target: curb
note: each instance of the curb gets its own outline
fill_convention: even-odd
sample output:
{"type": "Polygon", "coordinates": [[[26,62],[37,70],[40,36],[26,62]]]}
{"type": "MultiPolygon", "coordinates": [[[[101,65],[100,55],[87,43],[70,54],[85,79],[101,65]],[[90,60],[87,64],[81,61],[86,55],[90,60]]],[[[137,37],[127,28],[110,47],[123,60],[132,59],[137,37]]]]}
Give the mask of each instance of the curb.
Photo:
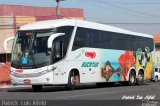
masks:
{"type": "Polygon", "coordinates": [[[11,88],[22,88],[31,87],[31,85],[16,85],[18,86],[10,85],[2,85],[4,86],[0,86],[0,89],[11,88]]]}

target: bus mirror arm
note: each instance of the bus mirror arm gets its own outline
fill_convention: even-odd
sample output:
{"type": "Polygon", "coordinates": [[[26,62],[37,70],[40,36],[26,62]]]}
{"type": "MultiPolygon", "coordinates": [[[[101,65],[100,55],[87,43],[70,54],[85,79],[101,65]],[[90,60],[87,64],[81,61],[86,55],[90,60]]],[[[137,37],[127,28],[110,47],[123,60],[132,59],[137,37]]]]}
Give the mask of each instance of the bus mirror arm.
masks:
{"type": "Polygon", "coordinates": [[[47,43],[49,49],[50,48],[52,47],[52,44],[55,38],[66,34],[64,33],[58,33],[51,35],[48,39],[48,45],[47,43]]]}

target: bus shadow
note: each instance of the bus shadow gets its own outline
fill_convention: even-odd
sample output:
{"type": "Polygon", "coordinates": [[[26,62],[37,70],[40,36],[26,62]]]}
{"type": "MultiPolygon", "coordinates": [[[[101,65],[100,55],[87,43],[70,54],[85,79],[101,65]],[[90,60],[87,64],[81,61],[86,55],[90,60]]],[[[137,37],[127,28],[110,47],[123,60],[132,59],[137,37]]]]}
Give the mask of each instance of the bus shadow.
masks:
{"type": "MultiPolygon", "coordinates": [[[[124,83],[116,83],[110,84],[112,83],[108,83],[106,84],[105,85],[100,87],[95,85],[93,86],[87,86],[89,85],[83,86],[79,86],[76,90],[90,89],[96,89],[107,88],[105,89],[110,88],[114,87],[112,88],[121,87],[129,87],[131,86],[124,83]]],[[[132,85],[135,86],[140,86],[151,85],[147,83],[145,83],[141,85],[132,85]]]]}
{"type": "MultiPolygon", "coordinates": [[[[43,87],[42,91],[38,92],[34,92],[31,87],[25,88],[12,88],[7,90],[7,92],[21,92],[26,93],[24,92],[30,93],[28,92],[33,93],[33,92],[36,93],[40,93],[40,92],[42,93],[45,92],[43,93],[48,92],[58,92],[67,91],[71,91],[64,88],[66,87],[62,86],[46,86],[44,87],[43,87]]],[[[78,86],[75,90],[79,90],[92,89],[100,89],[104,88],[108,89],[106,88],[119,87],[131,87],[129,85],[122,83],[118,83],[114,84],[107,84],[102,87],[95,86],[97,85],[95,84],[86,85],[86,84],[78,86]]],[[[141,85],[133,85],[136,86],[140,86],[151,85],[149,83],[145,83],[141,85]]]]}

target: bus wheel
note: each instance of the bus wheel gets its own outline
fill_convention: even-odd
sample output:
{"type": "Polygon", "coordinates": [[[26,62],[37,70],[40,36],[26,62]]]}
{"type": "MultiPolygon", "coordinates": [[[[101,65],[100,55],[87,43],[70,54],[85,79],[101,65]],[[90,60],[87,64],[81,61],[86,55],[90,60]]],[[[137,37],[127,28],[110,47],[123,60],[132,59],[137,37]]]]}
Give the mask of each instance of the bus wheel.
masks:
{"type": "Polygon", "coordinates": [[[68,84],[64,86],[69,90],[74,90],[77,85],[79,85],[79,80],[80,82],[79,75],[74,75],[74,73],[72,71],[69,75],[68,80],[68,84]]]}
{"type": "Polygon", "coordinates": [[[42,90],[42,85],[32,85],[32,87],[33,91],[38,92],[42,90]]]}
{"type": "Polygon", "coordinates": [[[158,76],[155,77],[155,82],[158,82],[158,76]]]}
{"type": "Polygon", "coordinates": [[[131,84],[131,86],[135,84],[136,80],[136,77],[134,72],[132,70],[129,75],[129,81],[128,82],[130,86],[131,84]]]}
{"type": "Polygon", "coordinates": [[[138,74],[138,79],[137,77],[136,83],[137,85],[141,85],[142,84],[144,80],[144,76],[142,72],[140,71],[138,74]]]}

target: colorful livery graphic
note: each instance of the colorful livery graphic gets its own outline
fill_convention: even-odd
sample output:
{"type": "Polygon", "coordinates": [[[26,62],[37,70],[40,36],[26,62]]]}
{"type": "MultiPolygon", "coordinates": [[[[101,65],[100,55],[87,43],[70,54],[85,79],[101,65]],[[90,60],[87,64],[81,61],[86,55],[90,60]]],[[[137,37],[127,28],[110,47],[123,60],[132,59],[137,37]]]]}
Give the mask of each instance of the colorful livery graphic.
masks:
{"type": "Polygon", "coordinates": [[[142,84],[144,80],[151,80],[153,76],[154,64],[153,60],[154,50],[154,44],[152,36],[144,34],[133,32],[126,30],[110,26],[86,21],[74,20],[62,19],[54,20],[42,21],[29,24],[22,26],[17,32],[16,38],[15,38],[12,50],[11,63],[11,71],[10,75],[12,84],[17,85],[32,85],[33,90],[37,91],[41,90],[43,86],[48,85],[64,85],[68,89],[73,89],[80,84],[87,83],[96,83],[97,85],[101,85],[107,82],[127,82],[131,85],[138,84],[142,84]]]}

